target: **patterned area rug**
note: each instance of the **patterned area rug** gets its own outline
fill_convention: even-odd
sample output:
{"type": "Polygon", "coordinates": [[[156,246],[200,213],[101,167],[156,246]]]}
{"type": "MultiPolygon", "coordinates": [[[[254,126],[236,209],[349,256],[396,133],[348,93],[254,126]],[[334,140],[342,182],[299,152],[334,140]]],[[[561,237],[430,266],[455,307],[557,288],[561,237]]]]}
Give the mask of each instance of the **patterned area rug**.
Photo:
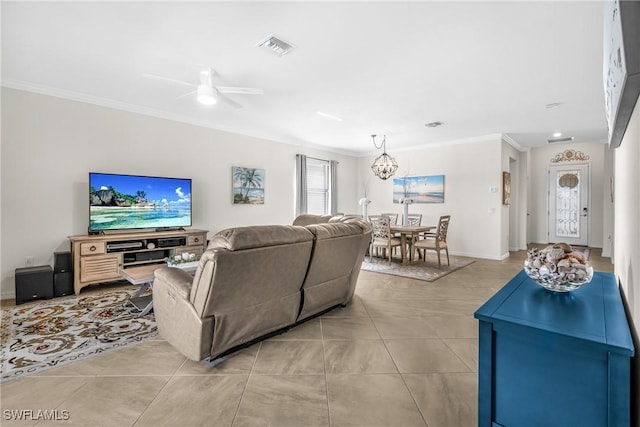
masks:
{"type": "Polygon", "coordinates": [[[115,349],[147,340],[158,335],[155,320],[152,313],[141,318],[137,316],[136,311],[124,304],[136,291],[138,287],[129,287],[81,296],[74,296],[3,308],[0,335],[1,352],[0,357],[2,372],[1,382],[5,382],[115,349]]]}
{"type": "Polygon", "coordinates": [[[362,264],[361,269],[368,271],[405,277],[432,282],[450,273],[473,263],[473,260],[454,257],[450,257],[450,266],[446,265],[446,255],[441,269],[437,268],[437,262],[434,262],[428,258],[426,263],[421,261],[415,261],[405,265],[401,264],[399,260],[393,261],[390,266],[387,259],[373,257],[370,263],[367,255],[362,264]]]}

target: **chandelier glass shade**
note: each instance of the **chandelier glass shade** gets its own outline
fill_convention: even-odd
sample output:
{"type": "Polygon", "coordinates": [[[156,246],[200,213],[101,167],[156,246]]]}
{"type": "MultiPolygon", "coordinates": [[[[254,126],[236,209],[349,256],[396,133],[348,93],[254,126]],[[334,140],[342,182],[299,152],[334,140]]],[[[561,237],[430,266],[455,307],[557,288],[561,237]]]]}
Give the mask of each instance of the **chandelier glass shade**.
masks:
{"type": "Polygon", "coordinates": [[[375,159],[371,166],[371,168],[375,176],[379,177],[380,179],[385,180],[393,176],[398,168],[398,164],[395,159],[386,153],[386,134],[384,137],[381,146],[378,146],[375,141],[376,135],[372,135],[374,145],[377,149],[381,148],[383,149],[383,153],[375,159]]]}

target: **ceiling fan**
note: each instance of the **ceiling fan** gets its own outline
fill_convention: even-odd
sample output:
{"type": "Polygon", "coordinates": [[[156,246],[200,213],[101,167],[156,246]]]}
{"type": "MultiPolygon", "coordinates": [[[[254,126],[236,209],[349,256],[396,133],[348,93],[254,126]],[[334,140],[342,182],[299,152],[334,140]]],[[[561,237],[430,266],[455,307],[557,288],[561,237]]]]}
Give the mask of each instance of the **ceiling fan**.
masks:
{"type": "Polygon", "coordinates": [[[216,104],[218,100],[227,104],[235,108],[242,108],[242,105],[224,95],[227,94],[258,95],[264,94],[263,89],[251,88],[235,87],[213,86],[213,77],[217,73],[210,67],[208,67],[200,72],[200,83],[196,84],[170,78],[152,74],[144,74],[145,77],[171,82],[192,87],[196,89],[177,97],[178,99],[195,94],[197,101],[204,105],[212,105],[216,104]]]}

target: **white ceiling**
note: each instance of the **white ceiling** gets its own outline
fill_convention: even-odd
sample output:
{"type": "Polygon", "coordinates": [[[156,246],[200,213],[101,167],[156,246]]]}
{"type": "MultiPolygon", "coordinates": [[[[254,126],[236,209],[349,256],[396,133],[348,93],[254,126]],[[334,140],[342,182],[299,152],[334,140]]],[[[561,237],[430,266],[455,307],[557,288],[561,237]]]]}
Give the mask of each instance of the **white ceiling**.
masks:
{"type": "Polygon", "coordinates": [[[553,132],[560,131],[581,141],[603,141],[607,136],[602,79],[602,38],[603,5],[601,1],[505,2],[194,2],[2,2],[2,85],[40,92],[146,113],[293,144],[319,146],[335,151],[361,155],[374,152],[370,134],[387,134],[387,151],[505,133],[523,148],[544,145],[553,132]],[[228,95],[245,107],[237,110],[221,103],[208,108],[197,103],[194,96],[179,98],[189,87],[144,77],[149,73],[196,83],[203,63],[212,66],[219,74],[216,85],[264,88],[264,95],[228,95]],[[298,47],[281,58],[255,45],[271,33],[298,47]],[[317,115],[318,110],[342,118],[340,122],[317,115]],[[426,122],[441,121],[446,125],[435,129],[425,127],[426,122]],[[559,108],[545,109],[549,103],[562,103],[559,108]]]}

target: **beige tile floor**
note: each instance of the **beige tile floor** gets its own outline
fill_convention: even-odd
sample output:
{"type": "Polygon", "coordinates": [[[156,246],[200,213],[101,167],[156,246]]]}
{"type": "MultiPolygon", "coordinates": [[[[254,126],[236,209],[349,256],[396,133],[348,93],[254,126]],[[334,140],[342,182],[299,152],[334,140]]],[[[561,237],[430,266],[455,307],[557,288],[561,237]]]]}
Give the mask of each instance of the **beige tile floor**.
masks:
{"type": "MultiPolygon", "coordinates": [[[[462,427],[476,425],[477,405],[477,325],[472,312],[519,271],[526,254],[518,251],[505,261],[478,260],[473,264],[431,283],[362,271],[359,279],[354,303],[306,323],[289,332],[243,350],[216,368],[187,360],[163,340],[150,341],[1,385],[2,426],[20,425],[131,426],[397,426],[462,427]],[[68,410],[69,420],[54,422],[18,422],[6,420],[4,410],[68,410]]],[[[599,257],[600,251],[592,249],[591,262],[597,271],[613,271],[610,259],[599,257]]]]}

